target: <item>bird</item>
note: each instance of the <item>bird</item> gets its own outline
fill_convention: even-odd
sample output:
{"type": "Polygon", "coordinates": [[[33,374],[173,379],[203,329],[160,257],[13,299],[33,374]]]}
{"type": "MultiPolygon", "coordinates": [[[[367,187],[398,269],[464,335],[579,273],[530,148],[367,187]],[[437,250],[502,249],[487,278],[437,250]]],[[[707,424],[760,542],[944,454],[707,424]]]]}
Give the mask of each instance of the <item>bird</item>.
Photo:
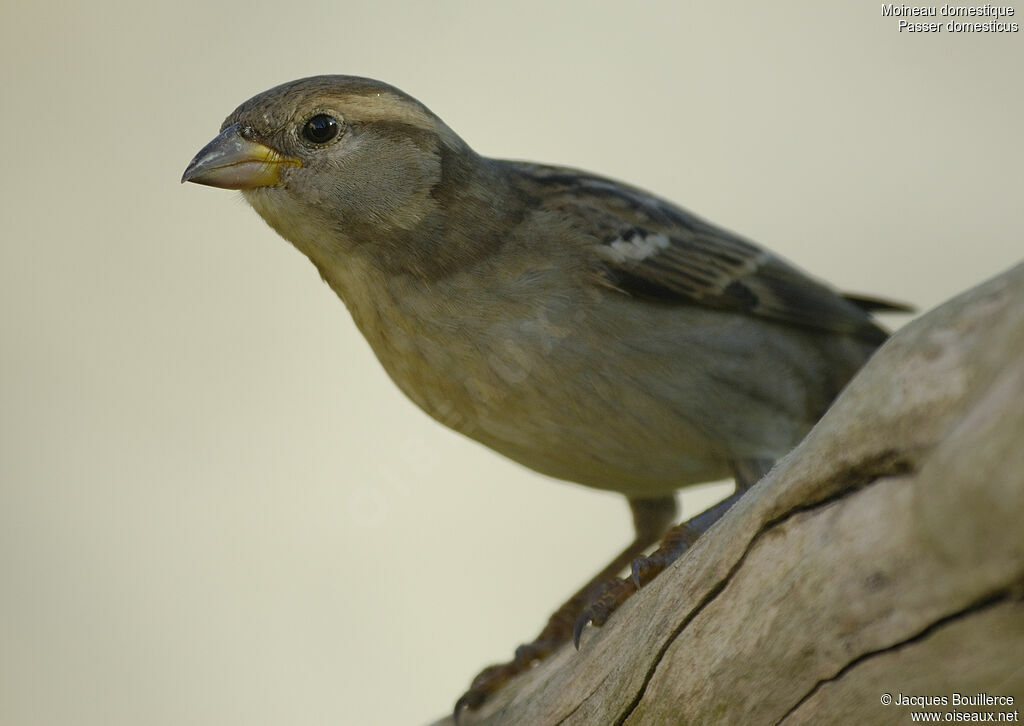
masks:
{"type": "Polygon", "coordinates": [[[838,292],[774,253],[637,187],[581,170],[481,156],[421,102],[387,83],[357,76],[323,75],[287,82],[248,99],[225,119],[218,135],[189,162],[181,181],[238,190],[268,225],[309,259],[346,307],[385,371],[410,400],[442,424],[543,475],[625,495],[632,512],[634,540],[553,614],[537,638],[516,650],[515,659],[483,670],[455,705],[455,714],[478,707],[503,684],[571,639],[578,645],[583,627],[602,624],[633,591],[670,563],[805,436],[846,384],[888,336],[872,313],[910,310],[899,303],[838,292]],[[729,478],[737,483],[734,495],[676,528],[676,491],[689,485],[729,478]],[[661,549],[643,557],[667,533],[661,549]],[[630,566],[633,577],[617,577],[630,566]]]}

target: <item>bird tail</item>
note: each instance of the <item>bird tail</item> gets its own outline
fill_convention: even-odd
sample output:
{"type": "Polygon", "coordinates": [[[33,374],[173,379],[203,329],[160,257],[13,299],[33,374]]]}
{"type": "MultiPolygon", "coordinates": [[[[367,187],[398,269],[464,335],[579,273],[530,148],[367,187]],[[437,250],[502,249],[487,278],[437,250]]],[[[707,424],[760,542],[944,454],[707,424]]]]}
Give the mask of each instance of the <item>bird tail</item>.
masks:
{"type": "Polygon", "coordinates": [[[852,294],[844,294],[841,296],[846,300],[852,303],[862,310],[869,313],[880,312],[912,313],[916,311],[914,307],[904,303],[872,297],[852,294]]]}

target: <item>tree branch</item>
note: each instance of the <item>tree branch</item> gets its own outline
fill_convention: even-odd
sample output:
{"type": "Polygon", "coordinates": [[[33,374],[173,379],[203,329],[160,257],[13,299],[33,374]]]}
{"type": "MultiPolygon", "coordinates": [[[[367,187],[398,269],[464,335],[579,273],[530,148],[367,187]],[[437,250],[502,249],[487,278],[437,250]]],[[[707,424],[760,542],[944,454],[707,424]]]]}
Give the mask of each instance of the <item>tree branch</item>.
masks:
{"type": "Polygon", "coordinates": [[[894,335],[854,380],[808,437],[665,573],[625,604],[603,628],[586,630],[579,654],[568,646],[496,694],[479,712],[463,713],[462,725],[734,724],[910,723],[909,710],[1014,712],[1024,696],[1024,270],[1023,263],[926,314],[894,335]],[[952,693],[1015,698],[1015,705],[952,706],[952,693]],[[882,705],[883,694],[948,698],[945,706],[882,705]]]}

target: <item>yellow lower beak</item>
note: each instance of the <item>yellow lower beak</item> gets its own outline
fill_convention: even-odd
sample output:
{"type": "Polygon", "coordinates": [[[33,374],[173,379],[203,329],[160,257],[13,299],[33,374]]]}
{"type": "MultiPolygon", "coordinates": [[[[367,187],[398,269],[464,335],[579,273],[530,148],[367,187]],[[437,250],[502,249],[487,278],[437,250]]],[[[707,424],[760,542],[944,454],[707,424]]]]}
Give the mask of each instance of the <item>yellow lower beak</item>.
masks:
{"type": "Polygon", "coordinates": [[[236,124],[225,129],[212,141],[200,150],[187,167],[181,179],[182,183],[188,182],[230,189],[247,189],[277,185],[280,181],[280,173],[285,166],[301,166],[301,162],[296,158],[283,155],[266,145],[244,138],[236,124]]]}

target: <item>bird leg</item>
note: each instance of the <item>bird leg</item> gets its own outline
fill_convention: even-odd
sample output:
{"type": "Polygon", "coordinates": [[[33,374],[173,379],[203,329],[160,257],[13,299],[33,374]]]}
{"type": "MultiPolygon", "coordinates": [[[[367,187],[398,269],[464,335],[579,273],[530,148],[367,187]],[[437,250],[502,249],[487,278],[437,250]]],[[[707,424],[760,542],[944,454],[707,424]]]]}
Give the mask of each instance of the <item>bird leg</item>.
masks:
{"type": "Polygon", "coordinates": [[[659,539],[675,520],[677,509],[675,498],[671,496],[649,499],[629,499],[635,531],[635,539],[601,571],[557,609],[535,640],[516,649],[514,659],[508,662],[490,666],[477,675],[470,687],[456,702],[454,712],[456,720],[463,708],[476,709],[493,693],[513,677],[527,670],[536,662],[546,657],[571,638],[574,625],[587,606],[609,581],[618,582],[619,573],[659,539]]]}
{"type": "Polygon", "coordinates": [[[720,519],[773,464],[770,460],[751,459],[732,462],[736,485],[735,493],[687,521],[670,529],[656,550],[649,557],[639,556],[630,563],[630,577],[612,579],[601,585],[575,622],[573,629],[573,641],[578,650],[582,632],[587,624],[602,626],[614,611],[640,588],[647,584],[676,560],[705,532],[720,519]]]}

